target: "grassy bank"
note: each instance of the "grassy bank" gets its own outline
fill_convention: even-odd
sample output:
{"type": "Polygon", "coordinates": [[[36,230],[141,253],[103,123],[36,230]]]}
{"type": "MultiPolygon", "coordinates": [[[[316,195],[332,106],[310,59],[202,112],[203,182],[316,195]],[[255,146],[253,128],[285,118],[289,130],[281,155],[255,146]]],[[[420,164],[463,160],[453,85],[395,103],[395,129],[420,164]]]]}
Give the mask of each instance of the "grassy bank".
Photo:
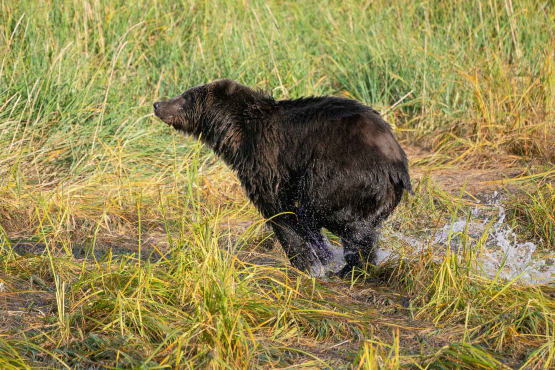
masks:
{"type": "Polygon", "coordinates": [[[356,98],[377,108],[393,124],[410,156],[417,196],[405,200],[387,227],[407,235],[468,216],[478,194],[463,188],[464,176],[445,187],[437,178],[461,168],[468,172],[496,169],[505,176],[485,178],[483,193],[494,187],[507,195],[508,222],[525,238],[548,250],[555,245],[554,191],[555,130],[555,3],[547,1],[361,2],[136,1],[83,1],[0,1],[0,368],[50,367],[63,368],[204,368],[302,367],[311,368],[546,368],[553,366],[555,310],[551,288],[483,277],[475,273],[482,241],[459,235],[452,247],[469,246],[462,258],[445,252],[439,259],[429,251],[403,256],[406,244],[387,241],[400,257],[369,271],[366,281],[317,280],[292,270],[259,216],[247,202],[234,175],[204,147],[171,131],[151,116],[151,102],[220,77],[230,77],[250,86],[272,91],[277,99],[325,93],[356,98]]]}

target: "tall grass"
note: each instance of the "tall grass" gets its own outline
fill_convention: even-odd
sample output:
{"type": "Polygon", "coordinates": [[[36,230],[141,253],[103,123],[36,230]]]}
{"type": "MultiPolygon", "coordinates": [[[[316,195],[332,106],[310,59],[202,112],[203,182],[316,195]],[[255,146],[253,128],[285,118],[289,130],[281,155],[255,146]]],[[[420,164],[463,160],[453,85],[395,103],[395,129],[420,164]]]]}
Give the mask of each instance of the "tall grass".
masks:
{"type": "MultiPolygon", "coordinates": [[[[145,1],[60,0],[56,1],[0,1],[0,308],[0,367],[9,369],[43,367],[196,368],[309,367],[316,368],[500,368],[504,367],[547,368],[554,364],[553,307],[549,287],[524,287],[514,282],[492,281],[474,275],[477,253],[457,257],[448,253],[439,261],[426,252],[413,259],[395,261],[370,272],[369,281],[323,281],[292,271],[278,247],[268,251],[269,236],[254,209],[247,203],[234,176],[204,147],[171,131],[151,116],[151,102],[217,78],[230,77],[254,87],[271,90],[276,98],[292,98],[313,94],[332,94],[356,98],[379,109],[394,126],[405,144],[434,150],[420,167],[498,165],[510,160],[527,160],[541,166],[541,173],[524,176],[522,182],[537,181],[536,187],[514,195],[512,211],[523,232],[553,244],[553,186],[555,82],[555,5],[549,1],[352,1],[304,2],[284,1],[145,1]]],[[[420,227],[423,218],[442,223],[459,216],[466,202],[422,180],[416,195],[402,204],[393,221],[402,231],[420,227]]]]}
{"type": "MultiPolygon", "coordinates": [[[[394,123],[407,130],[416,129],[438,148],[501,149],[516,155],[553,158],[552,113],[555,104],[554,17],[553,4],[546,2],[504,0],[500,1],[410,2],[329,2],[320,5],[309,2],[266,3],[262,2],[135,2],[65,1],[2,3],[2,63],[3,119],[32,124],[34,133],[55,128],[72,132],[85,124],[93,138],[85,146],[96,147],[98,137],[113,140],[116,130],[120,135],[141,116],[150,111],[150,103],[160,96],[173,95],[189,87],[220,77],[231,77],[249,85],[274,90],[276,97],[293,97],[310,94],[335,93],[354,97],[383,110],[394,123]],[[393,110],[387,110],[408,94],[393,110]]],[[[22,127],[11,139],[22,138],[29,130],[22,127]]]]}

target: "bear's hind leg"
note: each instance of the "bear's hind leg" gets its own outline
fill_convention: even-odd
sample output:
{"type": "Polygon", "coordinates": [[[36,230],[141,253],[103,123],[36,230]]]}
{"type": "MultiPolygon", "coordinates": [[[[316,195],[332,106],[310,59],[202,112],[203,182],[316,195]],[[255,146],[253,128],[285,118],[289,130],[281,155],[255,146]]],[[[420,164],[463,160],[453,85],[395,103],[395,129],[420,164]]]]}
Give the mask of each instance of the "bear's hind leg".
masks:
{"type": "Polygon", "coordinates": [[[342,278],[350,274],[354,268],[361,268],[367,263],[374,263],[376,255],[376,247],[379,236],[379,226],[373,225],[372,223],[362,222],[355,222],[348,225],[343,229],[346,231],[341,233],[341,238],[344,249],[344,257],[347,264],[336,274],[342,278]]]}

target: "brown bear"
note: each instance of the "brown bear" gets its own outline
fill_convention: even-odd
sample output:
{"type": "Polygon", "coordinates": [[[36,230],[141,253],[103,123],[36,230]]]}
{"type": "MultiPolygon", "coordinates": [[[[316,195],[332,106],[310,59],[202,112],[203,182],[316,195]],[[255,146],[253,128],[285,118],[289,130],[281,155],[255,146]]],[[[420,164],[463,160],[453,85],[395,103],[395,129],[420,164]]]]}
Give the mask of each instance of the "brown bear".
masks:
{"type": "Polygon", "coordinates": [[[337,274],[342,277],[366,263],[374,261],[379,228],[400,202],[404,191],[412,192],[406,155],[393,135],[389,125],[375,110],[354,100],[335,97],[309,97],[290,100],[279,100],[229,79],[223,79],[204,85],[191,88],[177,97],[154,103],[154,112],[156,116],[179,131],[192,135],[207,145],[236,172],[249,198],[265,218],[271,219],[272,228],[293,266],[300,270],[311,272],[330,261],[332,255],[328,241],[321,231],[324,227],[341,238],[346,264],[337,274]]]}

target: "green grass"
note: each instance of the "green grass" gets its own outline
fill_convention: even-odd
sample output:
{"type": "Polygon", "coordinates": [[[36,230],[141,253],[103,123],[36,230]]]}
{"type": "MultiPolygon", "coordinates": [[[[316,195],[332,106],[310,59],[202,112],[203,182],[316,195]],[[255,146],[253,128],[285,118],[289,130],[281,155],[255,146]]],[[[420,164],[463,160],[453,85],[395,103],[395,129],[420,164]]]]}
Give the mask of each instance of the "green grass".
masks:
{"type": "Polygon", "coordinates": [[[410,256],[401,242],[388,246],[404,257],[367,271],[367,278],[346,282],[315,279],[292,270],[230,171],[205,147],[172,131],[151,116],[152,102],[217,78],[230,77],[248,85],[273,92],[276,99],[327,93],[356,98],[377,108],[392,123],[404,146],[422,149],[425,154],[411,163],[414,172],[431,174],[414,176],[416,196],[405,199],[387,226],[408,235],[466,216],[477,195],[462,190],[464,181],[447,189],[434,181],[434,173],[462,168],[468,171],[515,166],[523,171],[514,179],[488,181],[506,186],[510,219],[518,232],[547,249],[555,245],[554,197],[555,125],[555,4],[551,1],[353,1],[314,2],[274,1],[24,1],[0,1],[0,368],[35,368],[364,368],[491,369],[504,368],[549,368],[555,365],[555,310],[552,288],[481,277],[475,273],[481,242],[462,235],[466,253],[459,257],[445,252],[439,259],[426,250],[410,256]],[[25,253],[24,243],[36,245],[33,253],[25,253]]]}

